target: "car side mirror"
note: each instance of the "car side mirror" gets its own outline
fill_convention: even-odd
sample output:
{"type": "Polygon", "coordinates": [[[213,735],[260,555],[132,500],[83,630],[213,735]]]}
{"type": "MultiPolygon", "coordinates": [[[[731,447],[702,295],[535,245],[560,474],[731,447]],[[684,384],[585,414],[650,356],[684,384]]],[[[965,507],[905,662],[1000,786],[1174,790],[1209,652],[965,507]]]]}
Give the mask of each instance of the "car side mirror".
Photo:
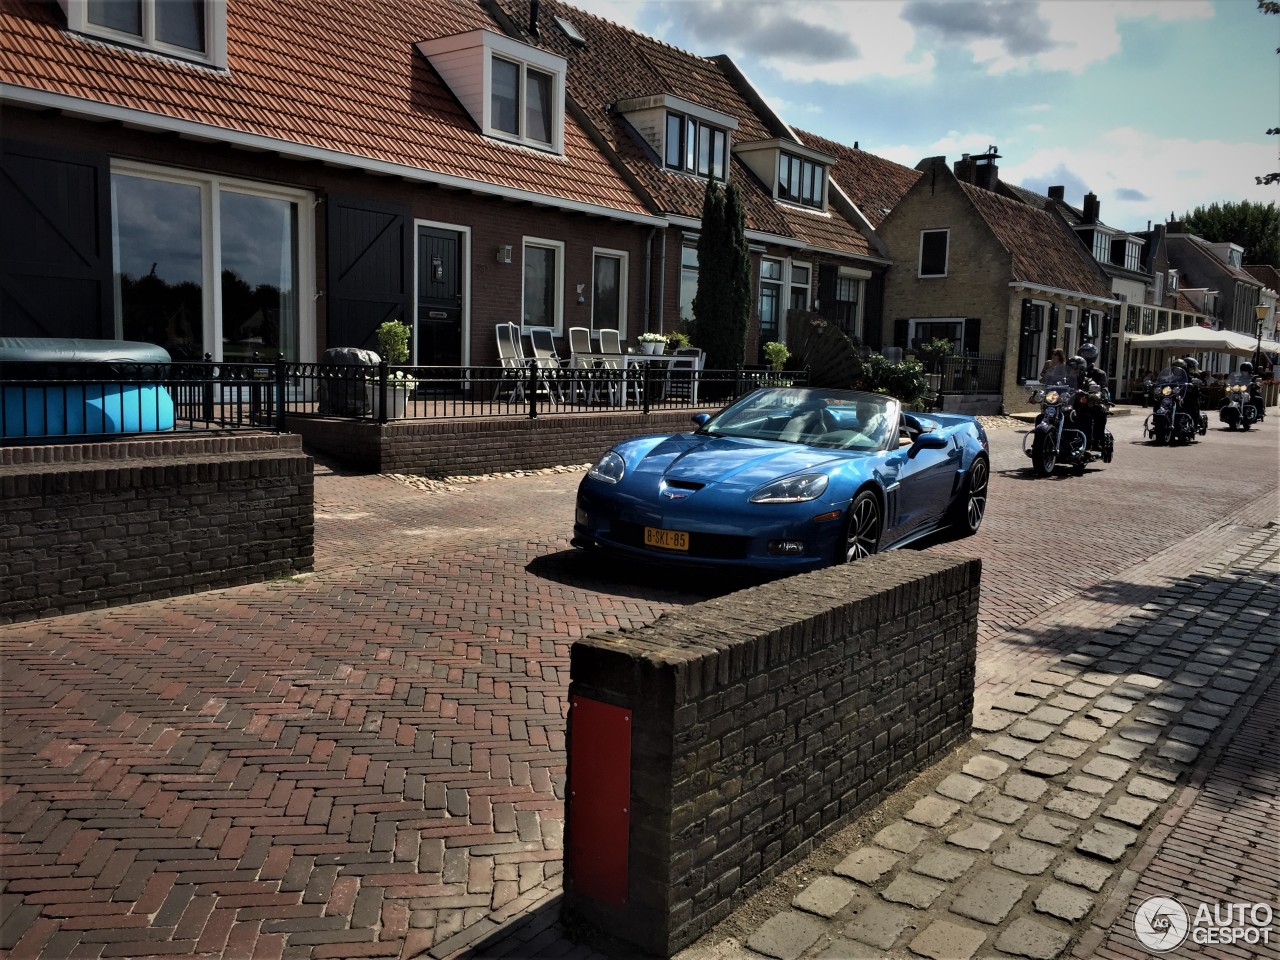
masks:
{"type": "Polygon", "coordinates": [[[908,452],[908,458],[914,458],[920,450],[927,449],[944,449],[948,444],[947,439],[942,435],[935,433],[922,433],[916,437],[908,452]]]}
{"type": "Polygon", "coordinates": [[[712,417],[706,413],[698,413],[691,416],[691,421],[700,428],[704,426],[712,417]]]}

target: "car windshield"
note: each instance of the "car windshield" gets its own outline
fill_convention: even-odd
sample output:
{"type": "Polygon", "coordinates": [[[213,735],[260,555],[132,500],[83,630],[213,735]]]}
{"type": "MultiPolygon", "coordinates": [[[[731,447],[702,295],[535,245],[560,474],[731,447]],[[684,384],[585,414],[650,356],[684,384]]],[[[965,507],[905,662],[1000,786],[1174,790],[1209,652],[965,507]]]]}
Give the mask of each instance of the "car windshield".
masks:
{"type": "Polygon", "coordinates": [[[896,400],[882,395],[855,391],[806,388],[765,388],[756,391],[725,409],[706,424],[700,432],[704,434],[785,442],[838,449],[870,451],[884,449],[897,432],[900,410],[896,400]]]}

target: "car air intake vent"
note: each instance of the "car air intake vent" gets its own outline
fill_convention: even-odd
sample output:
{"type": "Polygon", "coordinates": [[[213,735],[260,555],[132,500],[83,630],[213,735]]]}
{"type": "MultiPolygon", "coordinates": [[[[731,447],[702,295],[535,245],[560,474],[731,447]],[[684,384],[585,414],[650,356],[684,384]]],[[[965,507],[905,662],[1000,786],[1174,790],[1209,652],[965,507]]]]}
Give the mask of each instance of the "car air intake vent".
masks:
{"type": "Polygon", "coordinates": [[[706,484],[695,482],[669,479],[663,481],[663,485],[668,488],[693,492],[703,488],[706,484]]]}

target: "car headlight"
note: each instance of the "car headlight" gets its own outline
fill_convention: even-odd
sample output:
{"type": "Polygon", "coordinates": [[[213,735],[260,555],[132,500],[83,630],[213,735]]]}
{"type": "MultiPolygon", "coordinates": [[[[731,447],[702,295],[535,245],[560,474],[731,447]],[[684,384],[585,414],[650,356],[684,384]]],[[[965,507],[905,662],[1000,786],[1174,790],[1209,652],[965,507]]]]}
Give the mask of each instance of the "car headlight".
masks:
{"type": "Polygon", "coordinates": [[[801,475],[784,478],[768,483],[751,496],[750,503],[791,503],[811,501],[822,495],[828,487],[828,476],[819,475],[801,475]]]}
{"type": "Polygon", "coordinates": [[[594,479],[611,484],[616,484],[621,480],[625,472],[625,462],[622,457],[615,452],[609,451],[602,456],[588,471],[588,475],[594,479]]]}
{"type": "Polygon", "coordinates": [[[1044,401],[1051,405],[1056,405],[1059,401],[1060,397],[1059,392],[1055,390],[1051,390],[1045,394],[1044,401]]]}

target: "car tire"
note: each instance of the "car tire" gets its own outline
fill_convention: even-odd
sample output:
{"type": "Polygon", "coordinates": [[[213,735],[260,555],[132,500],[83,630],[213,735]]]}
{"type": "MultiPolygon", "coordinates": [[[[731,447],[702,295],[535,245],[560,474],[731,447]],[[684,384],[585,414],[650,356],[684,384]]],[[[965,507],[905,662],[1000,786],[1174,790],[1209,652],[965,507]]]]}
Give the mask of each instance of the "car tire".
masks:
{"type": "Polygon", "coordinates": [[[847,563],[877,553],[882,530],[882,523],[880,503],[877,497],[870,491],[864,490],[857,494],[848,509],[844,527],[843,550],[839,558],[840,562],[847,563]]]}
{"type": "Polygon", "coordinates": [[[960,494],[952,504],[950,527],[958,536],[970,536],[976,533],[980,527],[986,511],[990,469],[986,458],[981,456],[976,458],[965,476],[960,494]]]}

